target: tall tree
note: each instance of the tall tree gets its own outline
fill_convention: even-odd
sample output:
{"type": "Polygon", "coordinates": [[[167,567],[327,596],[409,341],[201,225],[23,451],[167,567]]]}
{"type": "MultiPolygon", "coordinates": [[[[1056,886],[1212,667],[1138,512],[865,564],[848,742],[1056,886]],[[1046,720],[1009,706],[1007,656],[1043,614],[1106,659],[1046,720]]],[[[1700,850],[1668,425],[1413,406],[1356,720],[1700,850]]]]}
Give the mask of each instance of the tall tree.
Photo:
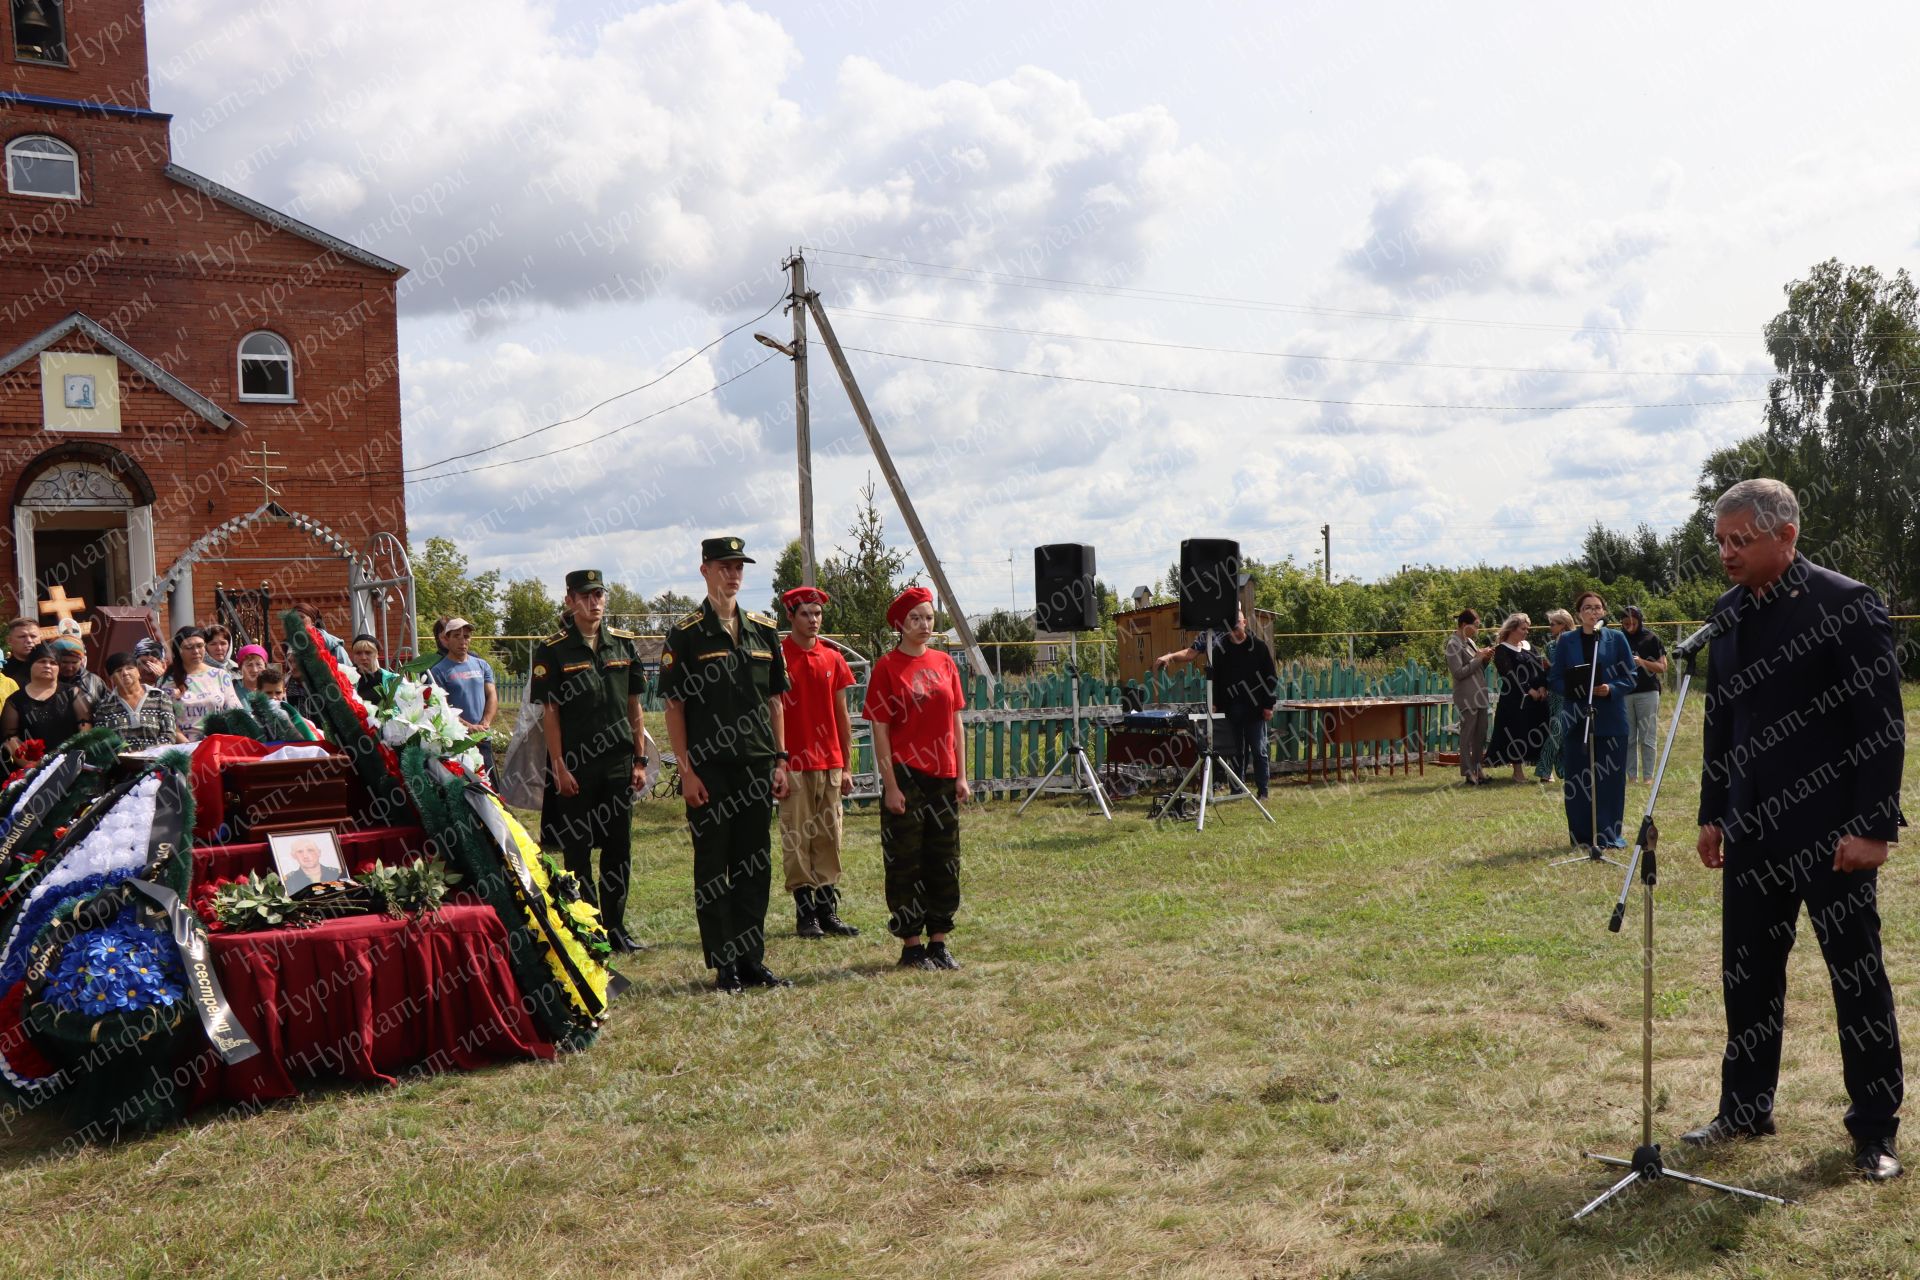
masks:
{"type": "Polygon", "coordinates": [[[640,591],[623,582],[613,581],[607,583],[607,619],[610,624],[629,629],[642,623],[650,612],[649,603],[640,591]]]}
{"type": "Polygon", "coordinates": [[[451,539],[432,536],[423,547],[408,551],[413,568],[419,628],[423,648],[431,644],[432,625],[438,617],[461,616],[473,623],[477,638],[498,633],[499,614],[496,601],[502,574],[497,568],[477,575],[468,573],[468,558],[451,539]]]}
{"type": "Polygon", "coordinates": [[[802,584],[803,572],[802,544],[797,538],[785,545],[775,564],[769,613],[784,627],[789,625],[782,599],[784,592],[802,584]]]}
{"type": "MultiPolygon", "coordinates": [[[[560,606],[548,595],[544,584],[537,579],[526,578],[509,581],[501,591],[503,614],[501,625],[504,634],[539,637],[554,631],[560,606]]],[[[495,655],[513,674],[524,673],[530,669],[532,649],[538,640],[507,641],[495,655]]]]}
{"type": "Polygon", "coordinates": [[[1763,447],[1741,456],[1781,467],[1802,502],[1802,537],[1815,557],[1878,587],[1902,610],[1920,600],[1920,516],[1912,497],[1920,488],[1920,383],[1912,372],[1920,366],[1920,295],[1904,268],[1888,279],[1871,267],[1847,267],[1832,258],[1785,287],[1787,307],[1766,326],[1766,342],[1779,374],[1769,386],[1763,447]]]}
{"type": "Polygon", "coordinates": [[[1676,577],[1668,546],[1652,525],[1641,522],[1631,534],[1609,530],[1596,521],[1584,540],[1580,563],[1588,573],[1599,579],[1632,578],[1656,590],[1665,590],[1676,577]]]}
{"type": "Polygon", "coordinates": [[[875,503],[875,486],[870,478],[860,492],[863,503],[848,531],[852,547],[836,547],[834,554],[818,565],[818,582],[832,598],[825,620],[826,629],[834,634],[848,636],[848,642],[872,659],[893,646],[894,634],[885,621],[886,609],[895,595],[913,580],[902,576],[907,556],[887,543],[883,521],[875,503]]]}
{"type": "Polygon", "coordinates": [[[1018,615],[1004,610],[995,610],[975,628],[975,638],[986,650],[990,666],[1002,675],[1026,674],[1034,667],[1036,655],[1034,646],[1035,630],[1033,623],[1018,615]]]}

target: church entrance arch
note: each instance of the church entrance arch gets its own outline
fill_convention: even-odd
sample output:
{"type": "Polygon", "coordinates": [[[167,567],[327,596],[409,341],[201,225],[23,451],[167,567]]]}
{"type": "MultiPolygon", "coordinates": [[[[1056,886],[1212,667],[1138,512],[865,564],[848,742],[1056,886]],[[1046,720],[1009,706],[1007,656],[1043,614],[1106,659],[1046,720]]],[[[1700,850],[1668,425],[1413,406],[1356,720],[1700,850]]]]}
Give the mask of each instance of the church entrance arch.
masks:
{"type": "Polygon", "coordinates": [[[20,614],[38,618],[40,601],[51,596],[85,599],[87,606],[132,604],[137,589],[154,576],[153,486],[139,465],[114,447],[91,442],[74,442],[46,451],[25,467],[12,495],[13,526],[20,614]]]}

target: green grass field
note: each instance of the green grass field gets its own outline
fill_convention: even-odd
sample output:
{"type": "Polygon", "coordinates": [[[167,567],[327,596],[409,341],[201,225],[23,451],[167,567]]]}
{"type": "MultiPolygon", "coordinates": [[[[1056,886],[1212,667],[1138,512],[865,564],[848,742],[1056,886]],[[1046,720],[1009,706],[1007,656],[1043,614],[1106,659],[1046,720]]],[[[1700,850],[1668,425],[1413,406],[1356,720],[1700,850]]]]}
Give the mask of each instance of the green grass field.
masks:
{"type": "MultiPolygon", "coordinates": [[[[1793,962],[1779,1138],[1682,1163],[1686,1168],[1798,1198],[1795,1208],[1756,1206],[1664,1183],[1573,1226],[1568,1215],[1611,1179],[1580,1151],[1629,1152],[1639,1119],[1639,904],[1622,936],[1604,930],[1619,872],[1545,864],[1566,850],[1557,789],[1519,782],[1466,791],[1434,767],[1423,777],[1275,790],[1275,827],[1243,803],[1218,810],[1206,830],[1150,827],[1137,800],[1110,825],[1057,802],[1019,818],[1003,803],[968,818],[958,974],[896,972],[883,924],[875,817],[849,818],[846,897],[860,940],[800,942],[779,910],[768,961],[797,986],[733,999],[710,993],[694,941],[688,848],[676,807],[650,801],[636,823],[635,933],[651,948],[621,966],[635,981],[594,1050],[556,1063],[426,1079],[386,1091],[326,1088],[257,1115],[201,1115],[179,1129],[117,1147],[67,1150],[59,1127],[33,1120],[4,1135],[0,1274],[27,1276],[919,1277],[1188,1276],[1909,1276],[1920,1272],[1920,1181],[1873,1188],[1852,1178],[1831,1002],[1809,927],[1793,962]]],[[[1657,983],[1656,1139],[1667,1142],[1714,1111],[1720,1038],[1717,885],[1692,854],[1698,739],[1684,737],[1659,814],[1668,827],[1657,983]]],[[[1881,896],[1889,962],[1905,1008],[1920,982],[1920,906],[1910,852],[1896,853],[1881,896]]]]}

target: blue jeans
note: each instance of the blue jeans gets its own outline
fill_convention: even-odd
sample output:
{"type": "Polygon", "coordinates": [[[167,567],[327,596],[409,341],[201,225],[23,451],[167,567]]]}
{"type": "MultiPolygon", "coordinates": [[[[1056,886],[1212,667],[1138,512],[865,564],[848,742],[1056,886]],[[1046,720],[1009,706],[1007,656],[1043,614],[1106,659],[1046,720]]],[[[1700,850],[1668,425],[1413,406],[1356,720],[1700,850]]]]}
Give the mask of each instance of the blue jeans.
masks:
{"type": "Polygon", "coordinates": [[[1650,781],[1655,771],[1659,746],[1658,723],[1659,690],[1630,693],[1626,699],[1628,726],[1626,763],[1628,776],[1650,781]]]}

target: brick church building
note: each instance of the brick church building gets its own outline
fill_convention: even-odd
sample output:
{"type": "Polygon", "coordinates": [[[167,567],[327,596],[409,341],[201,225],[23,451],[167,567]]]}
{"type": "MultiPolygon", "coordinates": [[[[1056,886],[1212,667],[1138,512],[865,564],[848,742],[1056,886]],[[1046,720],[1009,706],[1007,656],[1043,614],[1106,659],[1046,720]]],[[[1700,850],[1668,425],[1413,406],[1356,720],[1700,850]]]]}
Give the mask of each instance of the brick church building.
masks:
{"type": "Polygon", "coordinates": [[[405,542],[395,288],[404,268],[171,162],[168,114],[151,109],[143,0],[0,0],[0,148],[4,148],[4,188],[0,190],[0,492],[9,503],[0,531],[0,593],[32,617],[52,592],[99,605],[152,605],[161,628],[215,618],[215,587],[269,591],[274,609],[306,599],[322,606],[334,631],[347,631],[351,563],[382,533],[405,542]]]}

